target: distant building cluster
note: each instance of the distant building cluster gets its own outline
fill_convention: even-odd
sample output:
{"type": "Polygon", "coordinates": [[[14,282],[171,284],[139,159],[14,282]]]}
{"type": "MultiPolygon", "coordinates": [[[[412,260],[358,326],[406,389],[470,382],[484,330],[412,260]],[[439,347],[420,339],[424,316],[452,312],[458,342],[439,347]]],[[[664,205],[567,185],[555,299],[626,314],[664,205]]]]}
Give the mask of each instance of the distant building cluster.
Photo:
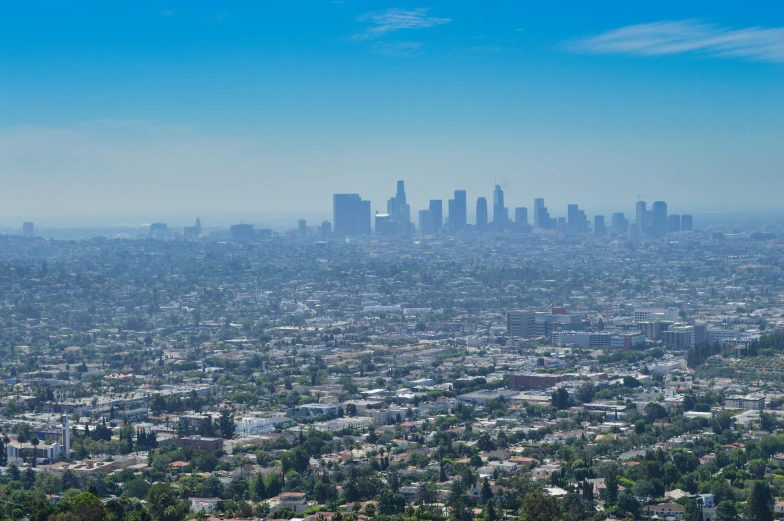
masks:
{"type": "MultiPolygon", "coordinates": [[[[474,222],[469,224],[467,191],[455,190],[452,198],[447,201],[445,214],[444,202],[439,199],[430,200],[427,208],[419,210],[416,214],[418,222],[414,223],[412,210],[407,198],[404,180],[398,180],[395,195],[387,199],[385,212],[371,212],[371,202],[354,193],[334,194],[332,220],[309,226],[306,219],[298,219],[296,229],[289,234],[299,239],[322,241],[372,235],[387,236],[446,236],[467,232],[490,233],[516,232],[521,233],[545,233],[553,231],[569,236],[591,234],[602,237],[636,240],[662,238],[673,233],[693,231],[693,217],[689,214],[668,214],[667,202],[655,201],[649,209],[646,201],[638,200],[633,222],[622,212],[612,213],[608,222],[604,215],[594,215],[592,221],[578,204],[568,204],[566,216],[556,217],[552,216],[543,198],[534,198],[530,222],[528,207],[515,207],[511,215],[501,185],[495,184],[491,204],[486,197],[478,197],[475,205],[474,222]]],[[[197,239],[205,235],[200,219],[196,219],[194,225],[175,230],[162,221],[149,224],[149,238],[157,240],[197,239]]],[[[230,226],[228,237],[234,242],[247,243],[269,240],[278,234],[270,228],[257,228],[253,224],[241,223],[230,226]]],[[[30,238],[35,236],[34,222],[24,222],[22,228],[22,236],[30,238]]],[[[714,242],[723,241],[725,237],[720,234],[714,237],[714,242]]]]}
{"type": "MultiPolygon", "coordinates": [[[[578,204],[568,204],[566,217],[552,217],[543,198],[534,198],[533,213],[533,223],[529,223],[529,213],[527,207],[515,207],[512,218],[505,203],[504,192],[500,185],[494,185],[492,208],[486,197],[477,197],[474,224],[469,223],[466,190],[455,190],[453,198],[447,200],[447,214],[443,215],[443,200],[430,200],[428,208],[418,211],[418,228],[412,223],[410,206],[407,201],[403,180],[397,182],[397,193],[388,200],[385,214],[378,212],[371,218],[369,201],[362,200],[358,194],[334,194],[333,201],[334,237],[349,237],[369,234],[373,231],[382,236],[418,234],[424,236],[449,235],[466,231],[487,232],[539,232],[553,230],[569,235],[592,233],[601,236],[616,236],[634,239],[663,237],[670,233],[693,230],[693,219],[691,215],[668,215],[666,202],[656,201],[649,211],[644,200],[637,203],[637,213],[635,221],[631,225],[624,212],[613,213],[608,223],[603,215],[595,215],[592,222],[578,204]]],[[[318,235],[324,238],[323,227],[318,235]]]]}

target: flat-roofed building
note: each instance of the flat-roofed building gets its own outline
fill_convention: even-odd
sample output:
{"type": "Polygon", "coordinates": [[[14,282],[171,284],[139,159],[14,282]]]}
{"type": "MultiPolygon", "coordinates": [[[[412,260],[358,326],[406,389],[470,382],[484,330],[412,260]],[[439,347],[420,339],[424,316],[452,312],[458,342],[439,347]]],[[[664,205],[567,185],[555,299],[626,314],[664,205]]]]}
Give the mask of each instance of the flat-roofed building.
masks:
{"type": "Polygon", "coordinates": [[[731,396],[725,397],[725,403],[724,401],[725,408],[734,409],[759,410],[764,410],[765,406],[765,396],[763,395],[750,394],[743,396],[731,396]]]}
{"type": "Polygon", "coordinates": [[[565,375],[539,374],[523,374],[513,375],[509,375],[509,387],[512,389],[547,389],[554,386],[559,383],[567,380],[569,378],[565,375]]]}
{"type": "Polygon", "coordinates": [[[533,312],[522,310],[515,311],[507,312],[507,334],[511,336],[527,337],[535,334],[536,326],[536,314],[533,312]]]}

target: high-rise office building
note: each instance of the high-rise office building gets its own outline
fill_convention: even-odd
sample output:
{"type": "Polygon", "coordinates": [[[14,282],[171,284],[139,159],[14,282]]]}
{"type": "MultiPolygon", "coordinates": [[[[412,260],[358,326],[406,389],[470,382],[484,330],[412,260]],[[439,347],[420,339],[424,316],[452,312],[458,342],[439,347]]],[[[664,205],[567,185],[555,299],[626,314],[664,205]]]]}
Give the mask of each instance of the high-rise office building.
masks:
{"type": "Polygon", "coordinates": [[[626,218],[624,213],[620,212],[621,213],[613,213],[612,216],[611,225],[613,233],[626,236],[628,234],[629,224],[628,220],[626,218]]]}
{"type": "Polygon", "coordinates": [[[149,231],[149,236],[154,239],[161,240],[166,239],[168,228],[166,223],[151,223],[149,231]]]}
{"type": "Polygon", "coordinates": [[[485,197],[478,197],[476,205],[476,227],[478,231],[486,231],[488,227],[488,208],[487,201],[485,197]]]}
{"type": "MultiPolygon", "coordinates": [[[[442,200],[430,200],[429,205],[430,217],[431,215],[433,233],[434,235],[438,234],[443,226],[443,215],[442,200]]],[[[420,227],[421,225],[421,219],[420,221],[420,227]]]]}
{"type": "Polygon", "coordinates": [[[567,204],[567,222],[571,227],[577,225],[579,208],[577,204],[567,204]]]}
{"type": "Polygon", "coordinates": [[[330,221],[323,221],[320,227],[320,237],[323,239],[329,238],[332,232],[332,225],[330,221]]]}
{"type": "Polygon", "coordinates": [[[553,230],[558,229],[558,219],[551,218],[542,198],[537,198],[535,201],[535,211],[534,216],[535,226],[544,229],[549,229],[553,230]]]}
{"type": "Polygon", "coordinates": [[[496,231],[503,231],[506,227],[508,219],[508,210],[505,206],[504,197],[504,193],[500,186],[496,184],[494,189],[493,198],[493,226],[496,231]]]}
{"type": "Polygon", "coordinates": [[[534,208],[533,206],[534,214],[534,227],[541,227],[539,222],[540,210],[545,208],[544,202],[544,198],[536,198],[534,201],[534,208]]]}
{"type": "Polygon", "coordinates": [[[395,222],[390,214],[384,213],[384,214],[377,212],[374,217],[374,229],[376,234],[388,236],[397,235],[399,232],[398,223],[395,222]]]}
{"type": "Polygon", "coordinates": [[[370,201],[364,200],[357,194],[333,194],[333,217],[334,233],[340,236],[353,236],[370,234],[371,230],[371,216],[370,201]]]}
{"type": "Polygon", "coordinates": [[[194,226],[188,226],[184,227],[184,237],[187,239],[193,239],[197,238],[201,236],[202,230],[201,222],[198,217],[195,222],[194,226]]]}
{"type": "Polygon", "coordinates": [[[662,237],[666,235],[668,230],[667,209],[667,204],[663,201],[655,201],[652,206],[652,225],[651,227],[652,235],[656,237],[662,237]]]}
{"type": "Polygon", "coordinates": [[[230,225],[230,235],[232,240],[238,242],[251,242],[256,240],[256,234],[253,225],[249,224],[239,224],[235,225],[230,225]]]}
{"type": "Polygon", "coordinates": [[[681,229],[684,231],[689,231],[693,230],[693,219],[692,215],[688,214],[683,214],[681,217],[681,229]]]}
{"type": "Polygon", "coordinates": [[[642,234],[648,233],[647,212],[647,205],[645,201],[638,201],[636,204],[636,217],[635,224],[639,233],[642,234]]]}
{"type": "Polygon", "coordinates": [[[587,220],[584,211],[580,210],[577,204],[570,204],[567,208],[567,228],[570,233],[577,234],[587,231],[587,220]]]}
{"type": "Polygon", "coordinates": [[[305,219],[302,219],[298,220],[298,237],[301,239],[305,239],[307,236],[307,223],[305,219]]]}
{"type": "Polygon", "coordinates": [[[535,313],[531,311],[520,310],[516,311],[507,312],[507,334],[511,336],[524,337],[534,335],[536,326],[535,321],[535,313]]]}
{"type": "Polygon", "coordinates": [[[607,231],[604,215],[595,215],[594,218],[594,233],[598,235],[606,235],[607,231]]]}
{"type": "Polygon", "coordinates": [[[25,237],[30,238],[34,237],[34,223],[32,222],[24,222],[22,225],[22,235],[25,237]]]}
{"type": "Polygon", "coordinates": [[[449,226],[456,231],[459,231],[465,229],[467,224],[467,209],[466,190],[455,190],[454,194],[454,198],[449,200],[449,226]]]}
{"type": "Polygon", "coordinates": [[[424,210],[419,210],[419,233],[426,236],[435,235],[436,233],[434,225],[434,221],[432,215],[432,211],[428,209],[427,210],[423,209],[424,210]]]}
{"type": "Polygon", "coordinates": [[[524,225],[528,225],[528,211],[526,207],[515,207],[515,223],[518,227],[524,225]]]}
{"type": "Polygon", "coordinates": [[[672,214],[668,216],[668,232],[677,232],[681,231],[681,227],[682,225],[681,220],[681,216],[676,214],[672,214]]]}
{"type": "Polygon", "coordinates": [[[407,234],[412,232],[412,228],[410,211],[410,207],[407,202],[403,180],[397,181],[397,188],[396,195],[388,200],[387,205],[387,213],[390,217],[388,220],[395,223],[395,227],[398,234],[407,234]]]}

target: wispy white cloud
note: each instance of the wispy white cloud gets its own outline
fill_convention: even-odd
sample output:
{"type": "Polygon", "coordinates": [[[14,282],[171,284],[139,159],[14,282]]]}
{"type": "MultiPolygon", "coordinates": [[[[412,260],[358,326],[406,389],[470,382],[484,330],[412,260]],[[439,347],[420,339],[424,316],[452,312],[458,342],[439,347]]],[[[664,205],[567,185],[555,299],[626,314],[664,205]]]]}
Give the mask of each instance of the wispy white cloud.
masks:
{"type": "Polygon", "coordinates": [[[374,48],[377,53],[392,56],[403,56],[403,57],[415,55],[422,49],[422,42],[408,41],[402,42],[379,42],[374,48]]]}
{"type": "Polygon", "coordinates": [[[354,39],[366,39],[381,36],[395,31],[407,29],[424,29],[446,24],[450,22],[451,18],[435,17],[428,14],[429,9],[425,8],[419,8],[410,10],[400,9],[390,9],[384,12],[367,14],[360,17],[357,21],[368,23],[368,27],[361,33],[354,36],[354,39]]]}
{"type": "Polygon", "coordinates": [[[175,16],[177,13],[177,8],[173,8],[171,9],[165,10],[161,12],[161,15],[164,16],[175,16]]]}
{"type": "Polygon", "coordinates": [[[667,55],[689,53],[700,53],[711,56],[724,57],[737,57],[757,61],[784,62],[784,27],[770,28],[753,27],[740,29],[731,29],[697,20],[683,20],[681,21],[664,21],[626,26],[577,41],[573,46],[574,50],[581,52],[610,54],[657,55],[667,55]]]}

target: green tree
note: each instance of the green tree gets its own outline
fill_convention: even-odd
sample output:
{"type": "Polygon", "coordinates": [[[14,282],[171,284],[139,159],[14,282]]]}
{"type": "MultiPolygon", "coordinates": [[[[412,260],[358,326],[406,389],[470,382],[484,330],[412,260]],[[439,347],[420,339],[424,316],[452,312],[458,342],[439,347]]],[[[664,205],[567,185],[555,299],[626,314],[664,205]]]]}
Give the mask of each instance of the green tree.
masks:
{"type": "Polygon", "coordinates": [[[748,472],[752,475],[753,479],[759,480],[764,478],[766,466],[766,462],[760,459],[755,459],[748,462],[747,465],[748,472]]]}
{"type": "Polygon", "coordinates": [[[770,432],[774,432],[778,426],[778,422],[775,414],[771,413],[767,413],[761,410],[759,414],[760,429],[764,431],[770,432]]]}
{"type": "Polygon", "coordinates": [[[57,511],[62,514],[71,514],[74,521],[90,521],[94,519],[100,521],[106,517],[106,512],[102,502],[97,496],[88,492],[82,492],[60,501],[57,506],[57,511]]]}
{"type": "Polygon", "coordinates": [[[702,507],[695,502],[697,501],[690,500],[686,502],[684,515],[681,521],[702,521],[702,507]]]}
{"type": "Polygon", "coordinates": [[[378,513],[381,515],[393,515],[402,514],[405,508],[406,502],[404,497],[400,494],[396,494],[388,489],[384,489],[378,497],[377,495],[378,507],[378,513]]]}
{"type": "Polygon", "coordinates": [[[35,482],[35,472],[29,466],[22,475],[22,482],[25,489],[32,489],[35,482]]]}
{"type": "Polygon", "coordinates": [[[283,479],[280,474],[274,472],[270,472],[265,477],[265,485],[268,497],[274,497],[280,494],[283,488],[283,479]]]}
{"type": "Polygon", "coordinates": [[[449,501],[449,507],[451,512],[450,519],[452,521],[472,521],[473,516],[469,506],[469,501],[465,494],[462,494],[455,498],[449,501]]]}
{"type": "Polygon", "coordinates": [[[623,491],[618,498],[617,504],[618,508],[627,514],[631,514],[635,520],[640,517],[640,507],[639,503],[633,494],[632,494],[627,491],[623,491]]]}
{"type": "Polygon", "coordinates": [[[728,500],[724,500],[717,505],[715,517],[715,521],[738,521],[739,517],[736,509],[734,501],[728,500]]]}
{"type": "Polygon", "coordinates": [[[565,388],[560,387],[555,391],[553,392],[551,397],[552,401],[552,406],[559,410],[565,409],[569,407],[569,395],[565,388]]]}
{"type": "Polygon", "coordinates": [[[485,506],[484,511],[484,517],[486,521],[497,521],[498,518],[493,501],[488,501],[485,506]]]}
{"type": "Polygon", "coordinates": [[[526,494],[522,500],[522,504],[519,510],[519,521],[556,521],[561,517],[562,511],[558,501],[555,497],[546,496],[541,488],[537,487],[526,494]]]}
{"type": "Polygon", "coordinates": [[[180,418],[180,419],[175,428],[176,433],[178,436],[185,437],[190,436],[193,432],[190,422],[189,418],[180,418]]]}
{"type": "Polygon", "coordinates": [[[324,480],[319,480],[314,487],[314,495],[316,500],[321,504],[325,504],[328,502],[337,498],[337,490],[335,486],[328,482],[324,480]]]}
{"type": "Polygon", "coordinates": [[[609,468],[605,477],[605,489],[602,490],[604,497],[603,499],[610,505],[614,505],[617,501],[618,497],[618,471],[614,467],[609,468]]]}
{"type": "Polygon", "coordinates": [[[662,419],[667,417],[667,412],[665,408],[661,405],[655,402],[650,402],[645,406],[644,411],[645,421],[648,423],[652,423],[658,419],[662,419]]]}
{"type": "Polygon", "coordinates": [[[582,492],[583,490],[583,499],[584,501],[592,503],[594,500],[593,484],[587,480],[583,482],[582,492]]]}
{"type": "Polygon", "coordinates": [[[734,419],[732,415],[725,411],[723,411],[714,417],[711,421],[711,427],[715,434],[720,434],[726,430],[730,429],[734,421],[734,419]]]}
{"type": "Polygon", "coordinates": [[[491,490],[489,483],[488,478],[485,478],[482,485],[481,494],[481,498],[483,502],[487,502],[491,500],[493,496],[492,488],[491,490]]]}
{"type": "Polygon", "coordinates": [[[139,499],[145,499],[150,489],[150,485],[145,479],[141,478],[134,478],[126,483],[124,489],[124,493],[131,497],[139,499]]]}
{"type": "Polygon", "coordinates": [[[578,389],[577,396],[580,401],[584,403],[590,403],[594,398],[596,394],[596,389],[594,384],[589,380],[582,383],[578,389]]]}
{"type": "Polygon", "coordinates": [[[254,501],[260,501],[268,498],[263,475],[257,474],[251,481],[250,488],[251,492],[251,496],[254,501]]]}
{"type": "Polygon", "coordinates": [[[189,510],[189,504],[178,499],[169,485],[162,483],[156,483],[150,487],[147,497],[148,507],[153,517],[156,521],[183,521],[189,510]]]}
{"type": "Polygon", "coordinates": [[[223,439],[230,439],[234,437],[235,431],[235,422],[232,413],[227,409],[222,409],[218,422],[220,432],[223,439]]]}
{"type": "Polygon", "coordinates": [[[12,463],[8,468],[7,473],[8,477],[10,481],[19,481],[21,477],[21,473],[16,465],[12,463]]]}
{"type": "Polygon", "coordinates": [[[43,493],[39,492],[32,492],[28,491],[25,495],[24,502],[24,508],[29,514],[29,521],[48,521],[49,517],[54,513],[54,509],[43,493]]]}
{"type": "Polygon", "coordinates": [[[625,376],[623,379],[623,384],[625,387],[634,388],[640,387],[642,385],[639,380],[631,376],[625,376]]]}
{"type": "Polygon", "coordinates": [[[773,498],[769,485],[763,481],[754,481],[750,488],[746,505],[744,511],[744,521],[773,521],[773,516],[772,508],[773,498]]]}
{"type": "Polygon", "coordinates": [[[309,456],[305,451],[301,444],[290,451],[284,451],[281,456],[282,469],[285,475],[290,470],[294,470],[301,474],[307,470],[309,463],[309,456]]]}

